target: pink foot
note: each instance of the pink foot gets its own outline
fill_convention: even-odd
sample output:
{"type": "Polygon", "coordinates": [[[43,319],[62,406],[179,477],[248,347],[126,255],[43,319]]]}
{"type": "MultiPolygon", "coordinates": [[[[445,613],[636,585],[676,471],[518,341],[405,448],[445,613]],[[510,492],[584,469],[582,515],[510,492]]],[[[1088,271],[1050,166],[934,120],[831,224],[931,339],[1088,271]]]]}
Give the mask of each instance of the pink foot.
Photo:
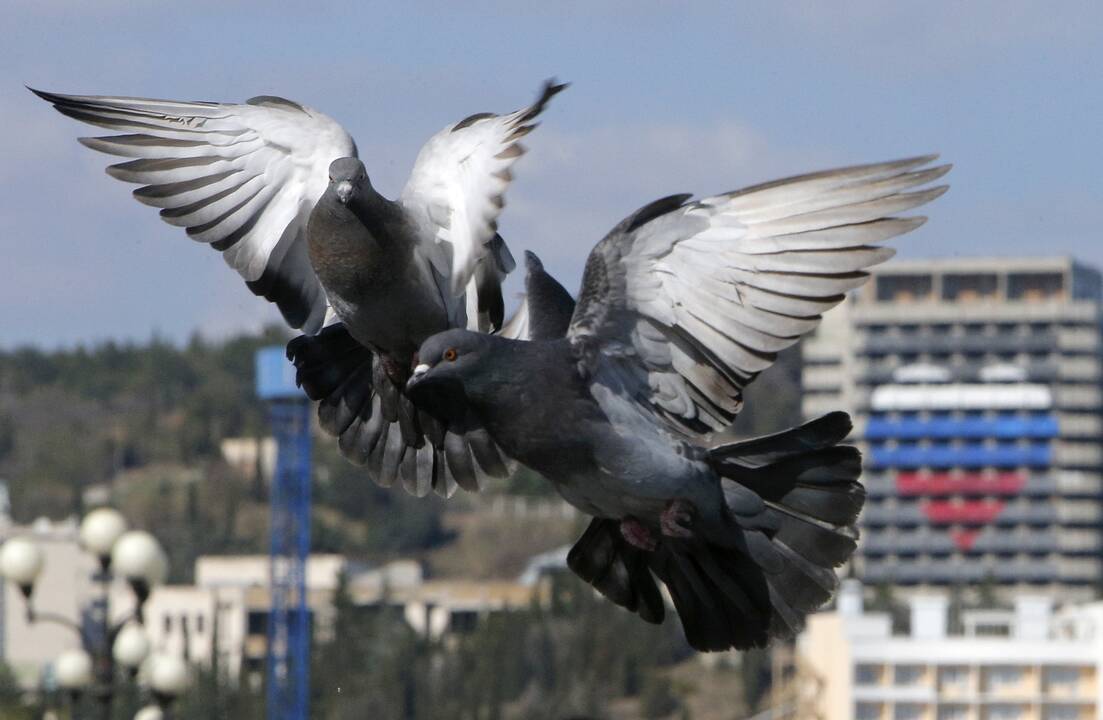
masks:
{"type": "Polygon", "coordinates": [[[690,527],[696,515],[695,507],[688,501],[680,499],[674,499],[669,502],[666,508],[660,516],[660,527],[663,534],[668,537],[685,538],[691,538],[695,535],[690,527]]]}
{"type": "Polygon", "coordinates": [[[620,531],[625,540],[631,545],[639,549],[647,551],[652,551],[656,549],[657,542],[651,530],[644,525],[636,518],[629,516],[621,520],[620,527],[620,531]]]}

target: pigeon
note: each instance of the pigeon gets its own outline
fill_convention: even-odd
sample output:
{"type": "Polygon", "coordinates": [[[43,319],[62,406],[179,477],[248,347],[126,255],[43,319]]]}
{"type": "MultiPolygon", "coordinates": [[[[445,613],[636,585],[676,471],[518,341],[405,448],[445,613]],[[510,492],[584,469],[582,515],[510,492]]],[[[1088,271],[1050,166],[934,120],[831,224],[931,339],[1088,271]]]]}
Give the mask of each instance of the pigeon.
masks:
{"type": "Polygon", "coordinates": [[[289,326],[304,332],[287,345],[300,384],[311,399],[319,401],[320,426],[337,437],[342,453],[355,463],[368,465],[371,478],[387,486],[399,478],[410,493],[451,495],[457,487],[474,490],[490,476],[506,474],[499,452],[473,418],[446,427],[412,407],[403,392],[415,351],[428,336],[455,326],[485,332],[499,330],[505,317],[500,283],[516,263],[496,228],[515,161],[526,151],[519,141],[537,126],[535,119],[566,85],[547,81],[534,104],[508,114],[478,113],[448,126],[429,139],[418,154],[409,179],[397,201],[384,198],[373,187],[351,136],[333,119],[307,106],[276,96],[260,96],[238,104],[59,94],[30,89],[66,116],[124,134],[79,139],[91,149],[134,159],[107,167],[114,178],[143,185],[132,193],[139,202],[159,208],[165,222],[186,228],[187,236],[220,251],[253,292],[275,303],[289,326]]]}
{"type": "Polygon", "coordinates": [[[824,313],[867,279],[866,270],[894,254],[882,242],[920,226],[926,218],[893,216],[940,197],[947,186],[928,186],[950,170],[928,156],[804,175],[697,200],[688,195],[672,195],[643,207],[616,226],[588,255],[578,301],[564,337],[525,341],[453,328],[424,341],[406,389],[416,406],[437,417],[473,413],[505,455],[546,477],[565,500],[594,518],[568,555],[568,567],[607,597],[650,622],[662,622],[666,610],[656,579],[666,585],[690,646],[702,651],[754,648],[799,633],[805,616],[828,600],[838,585],[835,570],[853,554],[857,539],[856,520],[864,502],[858,449],[841,444],[852,428],[849,416],[839,411],[771,436],[740,440],[730,427],[742,406],[742,391],[779,353],[816,327],[824,313]]]}

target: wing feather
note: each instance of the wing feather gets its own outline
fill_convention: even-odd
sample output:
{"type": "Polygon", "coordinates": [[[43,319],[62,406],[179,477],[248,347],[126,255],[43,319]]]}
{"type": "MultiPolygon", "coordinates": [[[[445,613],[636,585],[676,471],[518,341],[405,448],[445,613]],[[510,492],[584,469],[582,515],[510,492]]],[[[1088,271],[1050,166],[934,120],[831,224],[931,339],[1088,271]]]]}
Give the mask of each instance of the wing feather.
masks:
{"type": "Polygon", "coordinates": [[[543,110],[551,98],[567,86],[548,81],[534,104],[504,116],[482,112],[448,126],[432,137],[420,151],[400,201],[413,216],[421,219],[433,241],[427,252],[438,272],[447,279],[453,296],[467,295],[469,326],[486,331],[489,324],[477,309],[486,305],[479,299],[484,292],[500,292],[500,283],[513,264],[513,259],[497,237],[497,220],[505,204],[504,195],[512,179],[511,167],[526,150],[518,141],[536,127],[534,120],[543,110]]]}
{"type": "Polygon", "coordinates": [[[920,226],[924,217],[893,217],[941,196],[946,186],[922,187],[944,176],[951,166],[926,167],[937,157],[933,155],[798,176],[692,202],[685,196],[671,196],[645,207],[621,223],[590,253],[581,292],[568,334],[585,373],[597,377],[604,368],[614,368],[619,378],[638,378],[640,395],[677,431],[701,432],[726,428],[742,406],[742,389],[775,360],[777,353],[817,327],[822,315],[868,278],[867,269],[889,259],[895,251],[878,244],[920,226]]]}
{"type": "Polygon", "coordinates": [[[290,325],[312,334],[320,328],[327,300],[304,252],[293,246],[305,242],[305,226],[311,209],[326,188],[329,164],[336,158],[357,154],[351,137],[331,118],[291,101],[270,96],[256,97],[242,104],[176,101],[126,97],[66,95],[32,90],[64,115],[120,134],[79,139],[87,148],[130,159],[107,167],[108,174],[120,180],[141,185],[133,194],[139,202],[161,209],[160,216],[166,223],[185,228],[188,236],[222,252],[225,261],[239,273],[253,292],[275,302],[290,325]]]}

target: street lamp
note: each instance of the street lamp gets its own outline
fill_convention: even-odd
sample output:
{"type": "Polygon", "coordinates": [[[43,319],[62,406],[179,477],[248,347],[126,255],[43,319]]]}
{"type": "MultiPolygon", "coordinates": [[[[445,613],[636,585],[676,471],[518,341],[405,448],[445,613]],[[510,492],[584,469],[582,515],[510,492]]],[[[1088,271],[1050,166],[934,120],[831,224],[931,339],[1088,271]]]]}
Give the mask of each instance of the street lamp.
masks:
{"type": "MultiPolygon", "coordinates": [[[[165,581],[168,569],[167,556],[158,541],[148,532],[127,529],[127,522],[119,512],[110,508],[99,508],[89,513],[79,525],[80,545],[97,558],[99,567],[93,578],[101,589],[89,612],[99,631],[94,634],[73,619],[57,614],[38,612],[32,604],[34,585],[43,568],[44,558],[42,551],[33,541],[24,537],[10,538],[0,548],[0,575],[17,585],[24,595],[28,623],[45,622],[62,625],[74,631],[80,637],[82,649],[65,651],[54,663],[58,685],[75,697],[89,691],[98,700],[104,720],[111,718],[117,679],[116,666],[124,668],[132,679],[150,653],[150,643],[143,626],[143,608],[153,587],[165,581]],[[111,623],[108,602],[112,580],[116,574],[126,579],[135,595],[135,609],[132,615],[115,624],[111,623]]],[[[165,677],[152,684],[153,692],[163,710],[182,691],[187,679],[187,667],[181,673],[168,666],[158,672],[165,677]]],[[[155,678],[163,661],[151,666],[155,678]]]]}
{"type": "Polygon", "coordinates": [[[188,679],[188,669],[186,663],[178,656],[163,653],[159,653],[151,657],[149,683],[155,697],[163,707],[167,706],[186,690],[188,679]]]}
{"type": "Polygon", "coordinates": [[[79,694],[93,684],[93,662],[91,656],[82,649],[71,649],[61,653],[55,661],[54,666],[57,683],[60,688],[74,694],[79,694]]]}
{"type": "Polygon", "coordinates": [[[150,705],[140,709],[135,715],[133,720],[163,720],[165,716],[163,711],[158,705],[150,705]]]}
{"type": "Polygon", "coordinates": [[[132,674],[136,674],[141,665],[149,655],[151,647],[149,639],[143,627],[138,622],[129,622],[122,627],[116,636],[112,651],[115,662],[132,674]]]}
{"type": "Polygon", "coordinates": [[[168,565],[167,556],[156,539],[150,533],[135,530],[123,533],[114,544],[109,556],[115,571],[127,580],[139,601],[137,614],[141,618],[141,607],[147,598],[152,586],[163,583],[167,575],[168,565]]]}
{"type": "Polygon", "coordinates": [[[30,598],[34,584],[44,565],[44,556],[42,550],[28,538],[16,537],[5,542],[0,550],[0,574],[17,585],[21,590],[25,598],[30,598]]]}
{"type": "Polygon", "coordinates": [[[103,507],[91,511],[81,522],[79,530],[79,537],[82,547],[96,556],[102,564],[108,563],[111,557],[113,548],[118,540],[128,530],[128,524],[122,514],[112,508],[103,507]]]}

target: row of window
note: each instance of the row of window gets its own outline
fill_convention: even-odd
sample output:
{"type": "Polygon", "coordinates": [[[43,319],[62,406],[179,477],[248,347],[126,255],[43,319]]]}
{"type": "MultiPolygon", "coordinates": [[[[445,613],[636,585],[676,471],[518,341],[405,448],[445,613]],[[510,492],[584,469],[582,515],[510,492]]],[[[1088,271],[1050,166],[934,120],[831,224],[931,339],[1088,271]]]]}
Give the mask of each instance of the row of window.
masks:
{"type": "Polygon", "coordinates": [[[178,627],[182,634],[188,634],[194,632],[195,635],[203,635],[205,631],[206,623],[205,615],[201,614],[194,615],[194,623],[191,622],[192,617],[184,613],[177,616],[165,613],[162,618],[164,633],[167,635],[173,632],[174,627],[178,627]]]}
{"type": "MultiPolygon", "coordinates": [[[[885,665],[863,663],[855,666],[855,682],[859,685],[881,685],[891,675],[891,684],[898,686],[912,686],[923,684],[927,679],[928,666],[911,664],[885,665]]],[[[980,668],[981,691],[996,690],[1018,685],[1027,677],[1028,668],[1023,666],[1008,665],[980,668]]],[[[1042,685],[1044,691],[1067,692],[1079,684],[1082,677],[1080,668],[1069,666],[1042,667],[1042,685]]],[[[976,674],[972,668],[962,665],[937,667],[937,679],[939,687],[965,688],[976,674]]]]}
{"type": "MultiPolygon", "coordinates": [[[[961,704],[941,704],[933,717],[939,720],[967,720],[980,717],[984,720],[1024,720],[1031,717],[1040,717],[1030,713],[1027,708],[1017,704],[986,703],[983,714],[975,714],[969,706],[961,704]]],[[[855,705],[854,717],[858,720],[926,720],[932,716],[927,714],[925,705],[917,703],[898,703],[894,707],[891,715],[886,714],[885,707],[880,703],[860,702],[855,705]]],[[[1076,704],[1060,704],[1043,706],[1040,716],[1041,720],[1078,720],[1093,716],[1076,704]]]]}

